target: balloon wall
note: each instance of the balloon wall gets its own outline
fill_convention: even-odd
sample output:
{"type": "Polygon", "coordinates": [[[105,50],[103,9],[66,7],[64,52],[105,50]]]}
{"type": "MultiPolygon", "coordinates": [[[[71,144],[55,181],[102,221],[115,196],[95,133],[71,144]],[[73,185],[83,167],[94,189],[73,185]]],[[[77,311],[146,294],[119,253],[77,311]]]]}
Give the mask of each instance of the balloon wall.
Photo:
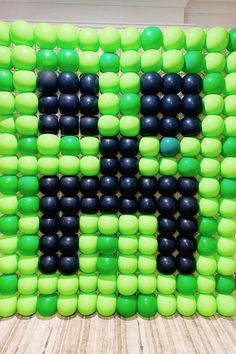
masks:
{"type": "Polygon", "coordinates": [[[234,292],[236,212],[236,28],[228,31],[220,26],[207,30],[197,27],[184,30],[174,27],[161,29],[154,26],[140,30],[131,27],[121,30],[112,27],[99,30],[88,28],[79,29],[71,24],[63,24],[56,27],[46,23],[34,25],[18,19],[10,25],[0,21],[0,284],[0,317],[8,317],[17,313],[26,317],[37,313],[41,316],[53,316],[56,312],[63,316],[78,314],[88,316],[96,312],[103,316],[111,316],[116,313],[123,317],[133,317],[136,313],[144,317],[175,315],[191,316],[196,312],[203,316],[212,316],[217,313],[223,316],[233,316],[236,312],[234,292]]]}

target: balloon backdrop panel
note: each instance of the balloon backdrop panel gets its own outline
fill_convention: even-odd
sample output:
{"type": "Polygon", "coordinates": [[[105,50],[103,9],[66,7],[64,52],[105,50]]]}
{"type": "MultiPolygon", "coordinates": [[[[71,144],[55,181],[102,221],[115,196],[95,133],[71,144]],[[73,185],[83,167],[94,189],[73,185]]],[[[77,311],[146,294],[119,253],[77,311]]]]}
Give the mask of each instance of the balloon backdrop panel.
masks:
{"type": "Polygon", "coordinates": [[[96,312],[103,316],[111,316],[116,313],[124,317],[140,316],[151,317],[157,314],[168,316],[175,314],[190,316],[197,312],[204,317],[218,314],[232,317],[236,311],[234,293],[236,209],[236,28],[228,31],[220,26],[206,30],[196,27],[187,29],[148,27],[141,31],[132,27],[121,30],[105,28],[98,31],[90,28],[79,29],[71,24],[64,24],[57,27],[44,23],[34,25],[18,20],[10,24],[0,22],[0,255],[0,317],[8,317],[17,313],[24,316],[30,316],[37,312],[40,316],[51,316],[57,313],[66,317],[77,313],[88,316],[96,312]]]}

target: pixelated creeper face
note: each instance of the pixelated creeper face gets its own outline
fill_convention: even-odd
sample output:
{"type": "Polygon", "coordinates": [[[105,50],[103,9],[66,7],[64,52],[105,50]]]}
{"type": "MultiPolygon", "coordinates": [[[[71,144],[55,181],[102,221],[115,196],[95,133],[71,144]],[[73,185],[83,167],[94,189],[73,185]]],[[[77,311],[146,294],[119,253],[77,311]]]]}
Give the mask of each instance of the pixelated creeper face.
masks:
{"type": "Polygon", "coordinates": [[[29,23],[17,20],[10,25],[0,22],[0,234],[0,317],[7,317],[17,313],[28,316],[37,312],[43,316],[50,316],[57,312],[65,317],[77,313],[88,316],[97,311],[102,316],[111,316],[116,312],[125,317],[130,317],[138,313],[144,317],[152,317],[157,313],[169,317],[176,312],[189,317],[196,312],[204,316],[211,316],[216,312],[225,316],[233,316],[236,311],[236,304],[232,294],[234,290],[236,211],[236,29],[227,32],[224,28],[216,27],[206,31],[196,27],[185,31],[173,26],[162,31],[157,27],[149,27],[141,31],[131,27],[120,31],[113,28],[79,30],[71,25],[62,25],[56,28],[44,23],[32,27],[29,23]]]}

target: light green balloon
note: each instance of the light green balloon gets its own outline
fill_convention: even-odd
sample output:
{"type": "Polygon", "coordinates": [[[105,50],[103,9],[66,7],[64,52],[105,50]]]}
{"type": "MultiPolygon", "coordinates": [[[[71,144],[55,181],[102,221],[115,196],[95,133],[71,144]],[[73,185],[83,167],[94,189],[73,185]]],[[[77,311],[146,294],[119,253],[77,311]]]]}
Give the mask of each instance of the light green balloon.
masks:
{"type": "Polygon", "coordinates": [[[13,83],[16,90],[20,92],[34,92],[36,89],[36,75],[34,72],[27,70],[20,70],[13,73],[13,83]]]}
{"type": "Polygon", "coordinates": [[[9,46],[10,44],[10,30],[9,25],[2,21],[0,21],[0,45],[9,46]]]}
{"type": "Polygon", "coordinates": [[[231,53],[227,56],[226,61],[226,72],[228,73],[232,73],[236,72],[236,51],[235,51],[231,53]]]}
{"type": "Polygon", "coordinates": [[[10,37],[12,42],[16,45],[23,45],[32,46],[34,43],[34,34],[32,25],[25,21],[21,20],[17,20],[13,22],[10,27],[10,37]]]}
{"type": "Polygon", "coordinates": [[[57,43],[56,32],[55,28],[50,24],[48,23],[40,23],[35,26],[34,31],[35,41],[36,45],[42,49],[51,49],[55,48],[57,43]]]}
{"type": "Polygon", "coordinates": [[[223,71],[224,71],[226,60],[225,61],[225,56],[221,53],[210,53],[205,56],[205,68],[206,72],[211,73],[220,73],[223,71]]]}
{"type": "Polygon", "coordinates": [[[29,316],[33,315],[36,311],[37,301],[37,295],[31,294],[33,295],[20,295],[17,300],[17,313],[23,316],[29,316]]]}
{"type": "Polygon", "coordinates": [[[34,50],[28,46],[24,45],[17,45],[12,51],[12,63],[15,68],[19,70],[32,70],[35,68],[36,64],[36,54],[34,50]]]}
{"type": "Polygon", "coordinates": [[[165,50],[178,49],[182,49],[185,45],[185,35],[183,31],[178,27],[177,27],[174,26],[166,28],[163,32],[163,45],[165,50]]]}
{"type": "Polygon", "coordinates": [[[11,51],[10,48],[9,48],[5,46],[0,46],[0,69],[11,69],[12,67],[11,51]]]}
{"type": "Polygon", "coordinates": [[[98,51],[99,47],[99,38],[98,34],[96,30],[92,28],[83,28],[85,29],[81,29],[79,33],[79,46],[81,50],[86,51],[98,51]]]}
{"type": "Polygon", "coordinates": [[[206,49],[210,52],[220,52],[223,50],[225,50],[228,44],[229,40],[229,35],[226,29],[222,27],[213,27],[207,31],[206,38],[206,49]]]}
{"type": "Polygon", "coordinates": [[[141,55],[141,70],[146,73],[151,71],[158,72],[162,67],[162,55],[160,51],[153,49],[152,49],[144,51],[141,55]]]}
{"type": "Polygon", "coordinates": [[[206,35],[204,30],[202,28],[198,27],[193,27],[189,29],[187,29],[185,34],[186,36],[186,49],[191,51],[192,50],[200,51],[201,50],[204,48],[206,35]]]}
{"type": "Polygon", "coordinates": [[[171,50],[167,50],[167,51],[163,53],[163,71],[166,73],[177,73],[181,71],[182,71],[184,63],[184,57],[181,51],[180,50],[172,49],[171,50]]]}
{"type": "Polygon", "coordinates": [[[213,316],[216,312],[217,307],[216,304],[216,300],[213,294],[200,294],[197,298],[197,310],[200,315],[208,317],[213,316]]]}
{"type": "Polygon", "coordinates": [[[70,49],[74,49],[78,47],[79,39],[79,33],[78,28],[74,26],[71,24],[63,24],[59,26],[56,31],[57,35],[57,45],[59,48],[70,49]]]}
{"type": "Polygon", "coordinates": [[[116,28],[110,27],[106,27],[99,32],[99,42],[101,49],[105,52],[115,52],[119,49],[120,45],[120,42],[121,38],[120,33],[116,28]]]}
{"type": "Polygon", "coordinates": [[[228,317],[234,316],[236,313],[236,300],[234,296],[232,295],[228,295],[218,294],[216,299],[217,305],[217,311],[220,315],[228,317]]]}
{"type": "Polygon", "coordinates": [[[133,27],[129,27],[124,29],[121,31],[121,48],[123,51],[130,50],[139,50],[141,46],[141,35],[138,29],[137,29],[133,27]]]}

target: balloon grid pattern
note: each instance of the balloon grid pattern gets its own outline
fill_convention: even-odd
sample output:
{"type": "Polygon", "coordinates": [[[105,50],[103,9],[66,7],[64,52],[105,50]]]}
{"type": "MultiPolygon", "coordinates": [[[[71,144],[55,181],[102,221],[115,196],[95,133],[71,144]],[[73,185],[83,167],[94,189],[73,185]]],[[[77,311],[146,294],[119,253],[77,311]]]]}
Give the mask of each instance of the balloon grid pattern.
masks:
{"type": "Polygon", "coordinates": [[[150,26],[141,31],[132,27],[121,30],[111,27],[98,30],[87,28],[79,29],[69,23],[55,27],[45,22],[34,26],[21,19],[9,24],[0,21],[0,317],[9,317],[16,313],[28,317],[36,313],[45,317],[58,313],[62,316],[80,315],[89,316],[96,312],[105,317],[117,314],[126,318],[138,314],[148,319],[156,315],[171,316],[177,313],[184,316],[191,316],[196,312],[203,316],[211,316],[217,313],[223,316],[233,316],[236,312],[235,290],[236,176],[236,27],[228,31],[220,26],[205,30],[196,26],[185,31],[177,27],[161,28],[150,26]]]}

